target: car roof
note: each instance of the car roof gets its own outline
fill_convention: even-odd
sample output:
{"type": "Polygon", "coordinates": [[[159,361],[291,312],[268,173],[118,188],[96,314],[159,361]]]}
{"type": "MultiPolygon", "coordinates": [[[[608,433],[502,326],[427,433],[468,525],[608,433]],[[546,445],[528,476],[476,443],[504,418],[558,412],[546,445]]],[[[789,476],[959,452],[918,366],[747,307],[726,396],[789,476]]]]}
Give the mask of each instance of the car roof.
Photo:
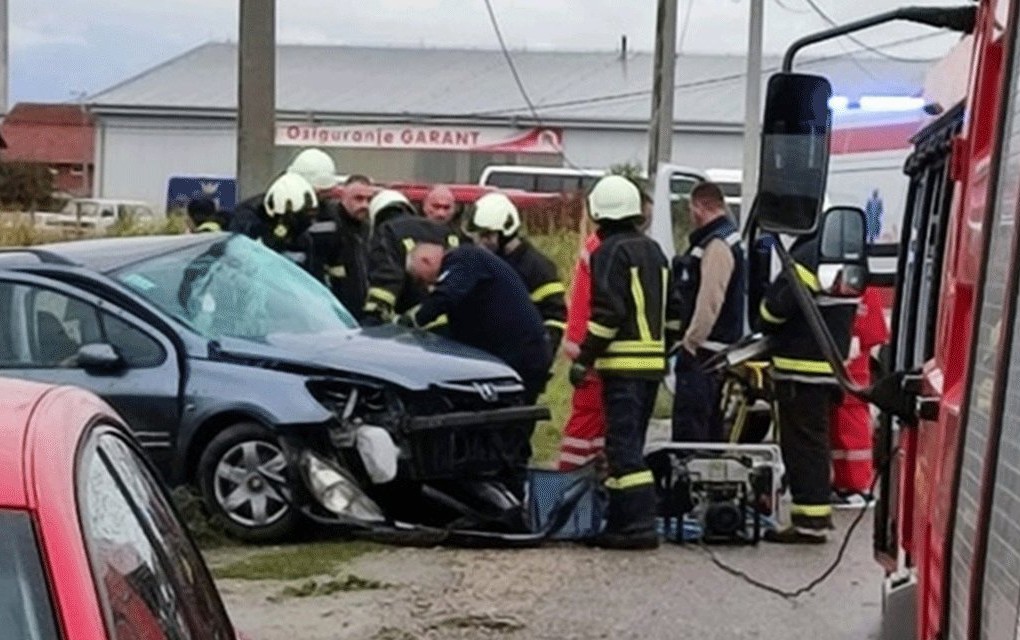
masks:
{"type": "Polygon", "coordinates": [[[53,386],[0,377],[0,507],[11,508],[27,508],[25,468],[25,450],[29,422],[33,412],[43,396],[53,388],[53,386]]]}
{"type": "Polygon", "coordinates": [[[523,174],[544,175],[568,175],[601,176],[605,174],[606,170],[593,168],[587,169],[579,169],[564,167],[555,167],[524,165],[489,165],[483,171],[483,173],[500,172],[523,174]]]}
{"type": "Polygon", "coordinates": [[[122,238],[101,238],[63,242],[9,250],[0,252],[0,266],[4,265],[3,254],[35,255],[37,262],[82,266],[101,273],[106,273],[139,261],[193,247],[210,244],[223,238],[222,233],[205,233],[162,236],[145,236],[122,238]]]}

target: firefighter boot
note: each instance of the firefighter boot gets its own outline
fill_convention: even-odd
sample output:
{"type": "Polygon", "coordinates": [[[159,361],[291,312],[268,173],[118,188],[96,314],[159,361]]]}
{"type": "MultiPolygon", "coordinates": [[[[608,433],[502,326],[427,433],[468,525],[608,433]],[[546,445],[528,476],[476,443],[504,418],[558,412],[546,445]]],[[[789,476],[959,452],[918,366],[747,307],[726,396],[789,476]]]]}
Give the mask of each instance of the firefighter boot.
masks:
{"type": "Polygon", "coordinates": [[[652,484],[621,490],[610,490],[605,531],[591,541],[593,546],[608,549],[631,550],[649,550],[659,547],[659,538],[655,524],[656,495],[652,484]]]}
{"type": "Polygon", "coordinates": [[[766,531],[764,537],[765,541],[781,544],[825,544],[828,539],[827,531],[834,528],[830,514],[826,516],[808,517],[794,515],[792,525],[784,529],[766,531]]]}

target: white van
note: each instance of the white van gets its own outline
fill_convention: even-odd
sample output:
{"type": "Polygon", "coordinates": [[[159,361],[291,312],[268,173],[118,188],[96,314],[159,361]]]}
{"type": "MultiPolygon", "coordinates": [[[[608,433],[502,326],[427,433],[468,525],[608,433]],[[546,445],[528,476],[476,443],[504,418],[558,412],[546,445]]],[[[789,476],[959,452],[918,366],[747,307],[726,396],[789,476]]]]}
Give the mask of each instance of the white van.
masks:
{"type": "Polygon", "coordinates": [[[479,180],[479,185],[505,189],[514,189],[539,193],[567,193],[579,191],[586,192],[607,172],[597,169],[581,169],[516,165],[491,165],[484,169],[479,180]]]}

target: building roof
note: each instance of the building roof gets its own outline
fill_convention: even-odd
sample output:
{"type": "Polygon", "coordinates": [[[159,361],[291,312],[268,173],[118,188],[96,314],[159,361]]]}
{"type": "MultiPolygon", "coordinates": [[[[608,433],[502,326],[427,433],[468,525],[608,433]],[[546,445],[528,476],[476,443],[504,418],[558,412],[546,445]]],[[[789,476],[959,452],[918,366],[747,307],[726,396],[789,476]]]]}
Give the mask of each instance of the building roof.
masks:
{"type": "MultiPolygon", "coordinates": [[[[491,122],[515,118],[521,122],[535,123],[500,50],[280,45],[277,57],[277,106],[281,116],[328,121],[491,122]]],[[[545,125],[593,124],[647,125],[650,112],[652,54],[635,51],[622,60],[620,52],[565,52],[517,51],[512,54],[523,82],[545,125]]],[[[236,107],[237,45],[209,42],[91,97],[91,107],[97,114],[182,113],[232,118],[236,107]]],[[[679,123],[723,126],[728,129],[743,123],[745,58],[738,56],[680,55],[676,67],[675,120],[679,123]]],[[[919,95],[929,63],[843,56],[820,59],[799,58],[796,68],[828,75],[838,95],[919,95]]],[[[766,57],[762,84],[779,65],[779,58],[766,57]]]]}
{"type": "Polygon", "coordinates": [[[4,119],[0,132],[7,145],[3,156],[9,161],[36,162],[50,164],[74,164],[91,163],[93,156],[93,118],[78,105],[57,104],[17,103],[4,119]]]}

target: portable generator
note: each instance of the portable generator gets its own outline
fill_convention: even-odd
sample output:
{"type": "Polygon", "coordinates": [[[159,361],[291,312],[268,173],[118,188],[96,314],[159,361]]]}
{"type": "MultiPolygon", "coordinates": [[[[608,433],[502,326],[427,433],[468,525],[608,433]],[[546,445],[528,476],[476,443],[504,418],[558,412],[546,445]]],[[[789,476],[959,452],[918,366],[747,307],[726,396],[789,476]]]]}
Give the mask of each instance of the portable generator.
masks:
{"type": "MultiPolygon", "coordinates": [[[[778,445],[747,445],[696,443],[655,443],[646,448],[645,457],[655,479],[658,515],[665,519],[674,519],[678,522],[694,520],[701,529],[701,542],[721,544],[758,544],[766,522],[780,520],[782,486],[784,470],[778,445]]],[[[683,542],[683,536],[678,536],[675,542],[683,542]]]]}

